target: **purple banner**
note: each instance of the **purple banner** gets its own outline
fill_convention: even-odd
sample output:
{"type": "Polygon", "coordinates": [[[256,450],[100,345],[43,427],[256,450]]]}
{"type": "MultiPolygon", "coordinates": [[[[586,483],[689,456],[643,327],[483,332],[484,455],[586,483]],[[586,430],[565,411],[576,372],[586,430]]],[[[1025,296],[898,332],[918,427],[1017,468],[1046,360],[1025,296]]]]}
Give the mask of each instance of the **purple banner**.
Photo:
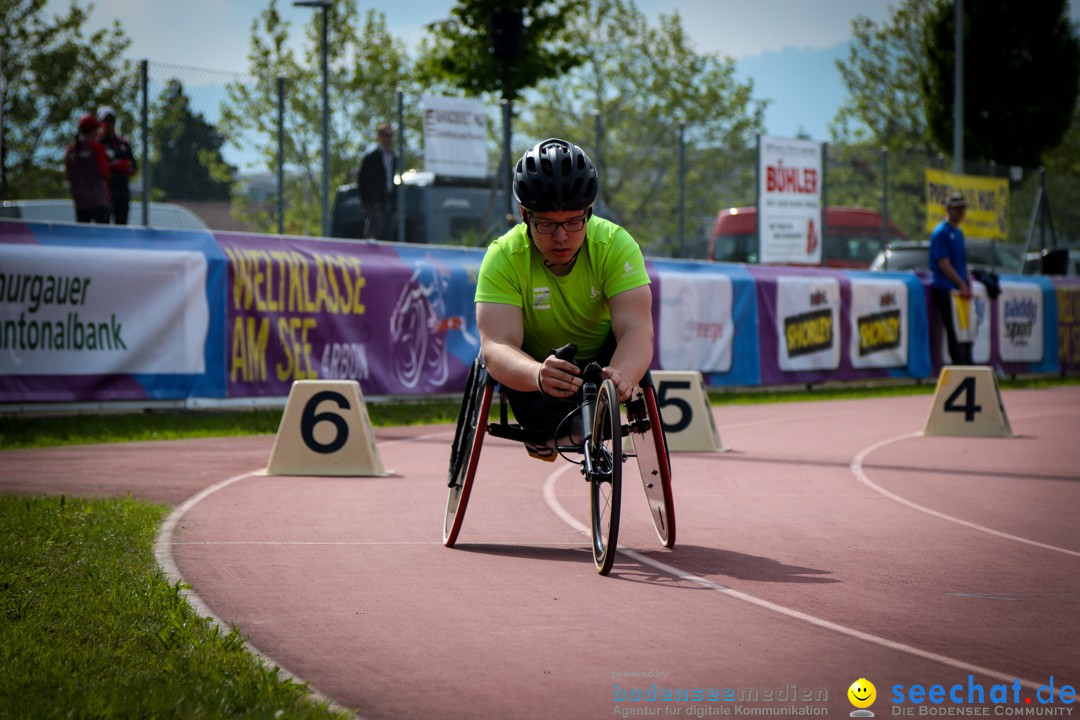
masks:
{"type": "Polygon", "coordinates": [[[1080,370],[1080,278],[1054,277],[1053,282],[1056,295],[1060,367],[1065,372],[1080,370]]]}
{"type": "Polygon", "coordinates": [[[466,270],[461,262],[439,264],[432,251],[406,262],[396,246],[372,242],[349,242],[222,234],[217,236],[228,262],[226,300],[226,372],[228,397],[285,396],[296,379],[356,379],[367,394],[420,394],[459,391],[477,346],[456,348],[474,318],[458,311],[451,316],[446,295],[465,296],[471,312],[471,288],[465,287],[466,270]]]}

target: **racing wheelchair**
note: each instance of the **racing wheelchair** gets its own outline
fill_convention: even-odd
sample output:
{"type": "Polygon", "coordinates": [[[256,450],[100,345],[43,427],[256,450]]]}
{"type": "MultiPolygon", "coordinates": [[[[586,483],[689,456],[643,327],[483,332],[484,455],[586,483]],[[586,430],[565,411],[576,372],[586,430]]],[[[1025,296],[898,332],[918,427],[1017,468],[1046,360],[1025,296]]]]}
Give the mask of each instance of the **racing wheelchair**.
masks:
{"type": "MultiPolygon", "coordinates": [[[[621,505],[622,466],[631,457],[636,458],[654,526],[662,546],[674,547],[676,529],[671,484],[670,460],[651,375],[648,371],[626,405],[626,423],[622,422],[618,393],[612,380],[602,380],[600,366],[593,362],[584,368],[577,406],[552,432],[530,430],[508,421],[508,402],[504,391],[499,393],[499,421],[490,422],[491,405],[498,383],[488,374],[482,356],[478,356],[471,367],[452,444],[448,477],[449,489],[443,527],[443,543],[448,547],[454,546],[461,528],[486,435],[543,446],[554,438],[555,450],[567,461],[580,463],[581,473],[590,486],[590,509],[592,554],[597,571],[602,575],[610,573],[617,545],[621,505]],[[580,417],[582,438],[577,442],[563,438],[563,427],[575,414],[580,417]],[[622,442],[625,437],[633,438],[633,450],[625,453],[622,442]],[[567,452],[581,455],[580,461],[568,456],[567,452]]],[[[577,348],[571,344],[552,352],[557,356],[572,362],[577,348]]]]}

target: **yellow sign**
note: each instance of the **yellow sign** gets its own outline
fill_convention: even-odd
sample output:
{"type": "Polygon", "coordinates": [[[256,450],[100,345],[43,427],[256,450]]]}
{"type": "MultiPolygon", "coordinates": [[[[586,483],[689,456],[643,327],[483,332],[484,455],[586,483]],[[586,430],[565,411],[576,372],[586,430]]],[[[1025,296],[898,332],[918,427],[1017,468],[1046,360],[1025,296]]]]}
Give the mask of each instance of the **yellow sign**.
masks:
{"type": "Polygon", "coordinates": [[[940,170],[926,169],[926,232],[932,231],[945,217],[944,205],[953,192],[962,193],[967,204],[966,215],[961,227],[966,236],[973,237],[1004,239],[1008,238],[1009,184],[1007,178],[1000,178],[953,174],[940,170]]]}

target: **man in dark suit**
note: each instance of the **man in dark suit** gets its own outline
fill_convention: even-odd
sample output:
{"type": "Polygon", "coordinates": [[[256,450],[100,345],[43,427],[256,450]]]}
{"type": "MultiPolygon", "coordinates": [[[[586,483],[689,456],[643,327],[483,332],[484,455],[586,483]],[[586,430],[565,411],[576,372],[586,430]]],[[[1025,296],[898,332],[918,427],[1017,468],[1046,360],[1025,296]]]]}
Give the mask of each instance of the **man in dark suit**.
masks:
{"type": "Polygon", "coordinates": [[[394,131],[390,123],[380,123],[377,127],[377,147],[363,157],[358,176],[358,189],[365,216],[365,237],[383,240],[397,240],[396,211],[396,189],[394,183],[397,159],[393,152],[394,131]]]}

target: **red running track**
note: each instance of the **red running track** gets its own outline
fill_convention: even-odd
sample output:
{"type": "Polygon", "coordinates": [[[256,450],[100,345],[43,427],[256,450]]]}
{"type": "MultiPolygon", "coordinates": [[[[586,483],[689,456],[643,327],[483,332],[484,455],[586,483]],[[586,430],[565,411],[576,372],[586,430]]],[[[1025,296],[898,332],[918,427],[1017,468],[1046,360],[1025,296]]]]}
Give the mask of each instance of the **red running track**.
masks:
{"type": "Polygon", "coordinates": [[[675,454],[672,458],[679,536],[675,550],[659,548],[633,467],[625,475],[620,555],[608,579],[595,574],[583,528],[589,507],[586,487],[573,465],[532,461],[520,445],[488,438],[457,549],[440,545],[450,425],[377,431],[382,461],[395,475],[384,478],[271,478],[256,474],[268,458],[272,438],[260,437],[4,452],[0,469],[0,492],[132,493],[179,505],[161,551],[214,614],[239,628],[257,648],[340,704],[371,718],[601,718],[623,713],[691,717],[798,710],[846,717],[848,684],[865,677],[877,686],[876,716],[893,716],[893,686],[962,684],[965,701],[969,685],[1008,685],[1010,703],[987,711],[1077,710],[1058,697],[1050,709],[1039,705],[1035,691],[1041,683],[1080,684],[1080,388],[1005,392],[1004,399],[1017,439],[926,438],[918,436],[931,402],[927,397],[714,408],[727,454],[675,454]],[[732,689],[736,702],[615,702],[620,693],[648,692],[654,682],[660,688],[732,689]],[[1011,704],[1015,679],[1020,705],[1011,704]]]}

